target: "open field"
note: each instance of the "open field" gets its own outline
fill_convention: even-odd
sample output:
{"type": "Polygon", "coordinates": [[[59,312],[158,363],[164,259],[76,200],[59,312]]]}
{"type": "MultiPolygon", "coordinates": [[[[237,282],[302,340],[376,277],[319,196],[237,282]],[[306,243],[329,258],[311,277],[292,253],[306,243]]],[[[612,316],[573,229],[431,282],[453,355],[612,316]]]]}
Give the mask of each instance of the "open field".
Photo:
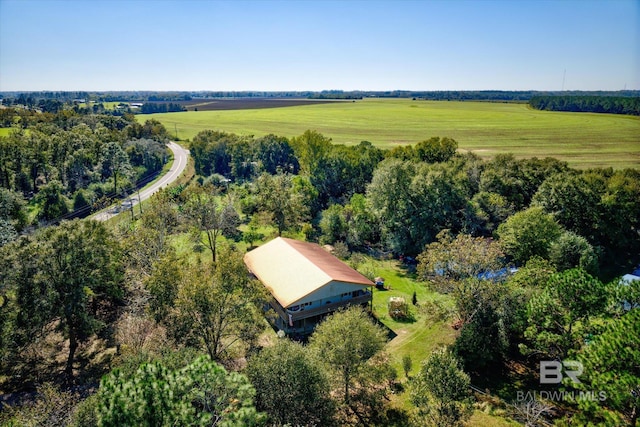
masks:
{"type": "Polygon", "coordinates": [[[640,168],[640,117],[589,113],[572,113],[531,110],[526,104],[441,101],[414,101],[406,99],[367,99],[353,102],[337,102],[281,108],[181,112],[136,116],[140,122],[153,118],[161,121],[172,135],[177,131],[179,139],[191,139],[199,132],[206,129],[222,130],[239,134],[260,136],[271,133],[288,137],[300,135],[307,129],[314,129],[333,139],[336,144],[356,144],[365,139],[380,147],[389,148],[399,144],[415,143],[433,136],[450,136],[458,141],[460,149],[473,151],[484,158],[500,153],[512,152],[519,157],[555,157],[569,162],[571,166],[581,168],[607,166],[640,168]]]}

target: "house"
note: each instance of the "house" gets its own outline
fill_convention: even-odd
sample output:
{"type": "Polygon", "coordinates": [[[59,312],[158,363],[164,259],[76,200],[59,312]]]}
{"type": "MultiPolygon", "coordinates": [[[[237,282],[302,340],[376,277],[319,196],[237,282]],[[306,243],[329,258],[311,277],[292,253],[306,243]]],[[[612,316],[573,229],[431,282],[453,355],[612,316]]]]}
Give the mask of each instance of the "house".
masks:
{"type": "Polygon", "coordinates": [[[359,305],[368,306],[372,300],[372,288],[374,284],[364,276],[316,244],[279,237],[247,253],[243,258],[248,269],[269,290],[271,297],[269,304],[276,314],[270,320],[274,327],[290,335],[306,335],[312,332],[319,321],[323,319],[326,315],[349,305],[359,305]]]}

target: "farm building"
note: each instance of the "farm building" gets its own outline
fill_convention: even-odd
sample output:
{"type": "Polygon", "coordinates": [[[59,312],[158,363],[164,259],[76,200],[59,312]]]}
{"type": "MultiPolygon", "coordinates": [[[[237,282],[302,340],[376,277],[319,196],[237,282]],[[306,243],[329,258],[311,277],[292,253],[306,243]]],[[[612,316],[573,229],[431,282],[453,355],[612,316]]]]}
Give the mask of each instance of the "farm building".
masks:
{"type": "Polygon", "coordinates": [[[244,261],[251,273],[256,276],[270,292],[272,297],[269,302],[276,314],[270,320],[275,327],[290,335],[306,335],[311,333],[318,322],[328,314],[348,305],[360,305],[367,306],[372,300],[372,288],[374,284],[364,276],[316,244],[279,237],[245,254],[244,261]]]}

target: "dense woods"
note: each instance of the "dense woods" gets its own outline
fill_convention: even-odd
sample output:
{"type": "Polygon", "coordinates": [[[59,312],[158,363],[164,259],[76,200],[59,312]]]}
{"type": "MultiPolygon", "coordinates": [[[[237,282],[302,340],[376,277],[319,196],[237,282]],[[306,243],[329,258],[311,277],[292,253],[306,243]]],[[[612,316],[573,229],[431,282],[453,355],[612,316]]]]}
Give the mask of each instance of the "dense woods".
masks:
{"type": "Polygon", "coordinates": [[[84,215],[108,205],[112,199],[126,195],[135,190],[136,183],[159,173],[168,160],[168,152],[166,148],[167,134],[163,126],[156,121],[147,121],[143,126],[136,122],[133,116],[116,117],[107,115],[80,115],[70,111],[62,111],[55,114],[43,113],[23,114],[20,110],[2,109],[1,113],[13,122],[17,121],[21,126],[5,137],[0,137],[0,184],[7,213],[1,219],[8,221],[18,231],[28,225],[35,225],[39,221],[57,220],[72,211],[83,209],[84,215]],[[24,205],[21,213],[15,208],[19,205],[24,205]]]}
{"type": "Polygon", "coordinates": [[[640,97],[591,96],[582,96],[578,95],[568,96],[564,95],[560,96],[543,96],[535,95],[529,101],[529,105],[535,109],[553,111],[589,112],[596,113],[624,114],[629,115],[640,115],[640,97]]]}
{"type": "MultiPolygon", "coordinates": [[[[138,217],[109,225],[77,220],[33,231],[29,227],[128,188],[131,182],[164,166],[166,131],[158,122],[135,123],[131,117],[42,113],[22,117],[17,109],[12,120],[24,120],[24,128],[0,140],[0,391],[28,397],[23,405],[17,397],[0,414],[0,420],[11,425],[45,424],[98,425],[462,425],[477,408],[470,384],[484,384],[514,404],[512,418],[524,422],[532,416],[526,405],[541,407],[536,418],[576,424],[634,425],[638,417],[639,349],[639,281],[627,285],[618,278],[640,264],[640,172],[633,169],[574,169],[556,159],[519,159],[505,153],[486,161],[471,153],[458,153],[455,139],[430,136],[411,146],[382,150],[365,141],[353,146],[335,145],[328,136],[310,130],[290,140],[273,134],[258,138],[203,130],[189,143],[196,176],[155,196],[138,217]],[[438,297],[419,302],[414,291],[413,314],[427,312],[425,330],[439,323],[454,335],[451,345],[403,359],[404,380],[385,344],[393,331],[383,326],[384,313],[350,309],[326,318],[305,344],[291,342],[268,327],[262,309],[267,291],[245,271],[243,251],[278,234],[334,246],[334,253],[358,268],[368,261],[397,260],[403,274],[438,297]],[[578,360],[585,368],[580,383],[564,382],[562,391],[606,392],[607,399],[562,401],[553,416],[540,399],[516,403],[514,383],[539,386],[538,365],[542,360],[578,360]]],[[[361,270],[373,280],[376,271],[361,270]]]]}

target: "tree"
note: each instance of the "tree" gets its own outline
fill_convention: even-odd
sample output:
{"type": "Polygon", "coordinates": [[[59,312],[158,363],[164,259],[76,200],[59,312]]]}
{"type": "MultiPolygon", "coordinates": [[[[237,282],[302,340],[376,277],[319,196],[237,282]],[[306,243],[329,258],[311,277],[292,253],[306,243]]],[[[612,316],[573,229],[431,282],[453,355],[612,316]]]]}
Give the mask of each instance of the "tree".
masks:
{"type": "Polygon", "coordinates": [[[368,360],[381,351],[385,343],[385,335],[381,328],[373,323],[368,317],[367,313],[359,308],[351,308],[334,314],[321,323],[310,338],[310,346],[321,358],[335,377],[339,378],[343,391],[343,402],[349,406],[351,395],[351,391],[360,374],[364,370],[368,360]]]}
{"type": "Polygon", "coordinates": [[[325,373],[320,368],[316,361],[312,359],[303,346],[285,339],[280,339],[274,346],[263,349],[259,354],[252,357],[249,361],[246,372],[257,392],[255,401],[257,409],[268,413],[270,418],[269,422],[275,425],[331,425],[335,408],[330,396],[330,390],[328,380],[325,373]]]}
{"type": "Polygon", "coordinates": [[[553,358],[565,359],[572,352],[580,348],[582,337],[590,331],[590,319],[604,312],[608,301],[609,291],[607,286],[581,269],[572,269],[552,275],[543,291],[532,297],[527,307],[528,319],[528,326],[525,332],[525,336],[531,344],[531,348],[521,347],[525,354],[534,350],[553,358]]]}
{"type": "Polygon", "coordinates": [[[63,189],[62,184],[58,181],[54,180],[41,188],[36,197],[36,200],[40,208],[38,215],[39,218],[45,220],[50,220],[59,219],[68,212],[68,207],[65,199],[62,193],[63,189]]]}
{"type": "Polygon", "coordinates": [[[293,177],[290,175],[279,173],[275,175],[270,175],[266,173],[257,178],[256,185],[256,189],[258,208],[260,211],[268,213],[275,224],[279,235],[284,231],[298,224],[303,220],[307,218],[308,212],[308,205],[304,201],[301,193],[295,190],[293,177]]]}
{"type": "Polygon", "coordinates": [[[598,391],[597,399],[579,399],[578,405],[582,413],[577,422],[589,420],[596,420],[603,425],[621,425],[625,423],[630,426],[636,426],[640,415],[640,335],[636,332],[640,330],[640,308],[635,308],[622,316],[609,322],[601,333],[578,353],[577,358],[583,363],[584,373],[580,378],[581,384],[569,384],[581,391],[598,391]],[[607,408],[615,411],[613,415],[607,408]],[[601,399],[603,393],[607,399],[601,399]]]}
{"type": "Polygon", "coordinates": [[[457,360],[446,348],[435,351],[423,362],[419,374],[412,380],[411,391],[411,401],[417,408],[422,424],[426,421],[431,425],[440,427],[457,426],[463,425],[464,421],[469,418],[472,412],[471,397],[469,388],[470,384],[469,376],[461,369],[457,360]]]}
{"type": "Polygon", "coordinates": [[[437,236],[437,241],[429,244],[424,251],[418,257],[418,264],[417,271],[420,278],[424,280],[431,280],[440,291],[448,292],[455,288],[456,283],[464,279],[477,278],[484,274],[490,277],[499,274],[499,270],[506,267],[503,253],[498,244],[490,240],[479,237],[475,238],[470,235],[461,233],[454,238],[449,230],[443,230],[437,236]]]}
{"type": "Polygon", "coordinates": [[[564,231],[557,240],[552,243],[549,249],[549,259],[556,267],[560,271],[578,267],[583,269],[589,273],[594,274],[598,272],[598,257],[592,245],[583,237],[569,231],[564,231]]]}
{"type": "Polygon", "coordinates": [[[280,170],[288,173],[297,174],[299,167],[298,159],[294,156],[294,151],[289,142],[285,137],[280,137],[270,134],[255,140],[255,157],[263,169],[270,174],[274,175],[280,170]]]}
{"type": "Polygon", "coordinates": [[[234,372],[227,373],[224,368],[205,357],[201,357],[183,368],[176,370],[169,369],[159,362],[142,364],[132,376],[126,376],[117,369],[102,379],[98,395],[97,415],[98,425],[107,426],[136,425],[152,427],[157,426],[189,425],[198,426],[251,426],[261,424],[264,418],[253,406],[253,399],[255,391],[245,376],[234,372]]]}
{"type": "Polygon", "coordinates": [[[49,227],[36,234],[33,238],[22,242],[17,246],[12,278],[17,287],[17,302],[19,309],[16,322],[22,341],[27,342],[36,339],[50,322],[56,322],[56,328],[70,341],[65,371],[70,377],[73,373],[73,365],[76,351],[80,343],[85,341],[94,333],[104,328],[104,318],[115,311],[113,304],[122,294],[121,281],[123,272],[118,244],[102,223],[90,221],[63,222],[59,227],[49,227]]]}
{"type": "Polygon", "coordinates": [[[103,177],[113,177],[114,183],[114,188],[113,192],[117,195],[117,188],[118,176],[130,177],[132,173],[132,169],[130,164],[128,155],[118,142],[109,142],[102,147],[101,160],[101,168],[103,177]]]}
{"type": "Polygon", "coordinates": [[[21,231],[27,223],[27,216],[24,207],[25,203],[22,195],[5,188],[0,187],[0,220],[5,220],[17,231],[21,231]]]}
{"type": "Polygon", "coordinates": [[[460,178],[449,164],[434,164],[403,162],[396,159],[388,159],[380,163],[375,171],[371,182],[367,188],[367,198],[374,216],[380,221],[383,241],[390,249],[399,254],[418,255],[426,245],[435,239],[439,231],[446,228],[458,233],[464,228],[469,204],[465,186],[463,182],[466,178],[460,178]]]}
{"type": "Polygon", "coordinates": [[[344,207],[338,204],[334,204],[322,212],[322,216],[320,222],[320,228],[323,233],[321,237],[323,243],[333,244],[337,241],[345,241],[348,232],[344,217],[344,207]]]}
{"type": "Polygon", "coordinates": [[[319,132],[312,130],[307,130],[301,135],[291,139],[291,144],[298,159],[300,164],[301,172],[311,177],[315,176],[324,160],[332,149],[331,139],[324,136],[319,132]]]}
{"type": "Polygon", "coordinates": [[[230,247],[223,250],[213,269],[206,265],[191,266],[184,272],[174,304],[175,308],[174,314],[168,325],[178,340],[196,346],[205,348],[212,360],[219,360],[226,356],[231,348],[241,345],[253,345],[264,328],[264,320],[259,309],[260,305],[265,299],[264,289],[259,283],[248,276],[241,255],[235,248],[230,247]]]}
{"type": "Polygon", "coordinates": [[[561,228],[551,215],[547,214],[539,207],[533,207],[524,211],[518,212],[510,217],[498,227],[497,233],[504,251],[509,255],[517,262],[523,264],[529,259],[534,256],[539,256],[543,258],[547,258],[551,244],[561,235],[561,228]]]}
{"type": "Polygon", "coordinates": [[[184,213],[188,220],[192,226],[192,235],[195,241],[200,242],[211,251],[213,263],[215,264],[217,259],[217,248],[219,237],[222,235],[230,236],[236,232],[236,229],[239,224],[239,217],[230,199],[224,206],[220,207],[217,196],[212,188],[193,185],[189,189],[184,206],[184,213]]]}
{"type": "Polygon", "coordinates": [[[605,181],[604,177],[595,173],[577,173],[573,170],[569,172],[552,175],[543,182],[534,196],[532,202],[533,206],[540,206],[565,228],[594,242],[594,230],[600,221],[601,213],[600,201],[605,189],[605,181]]]}
{"type": "Polygon", "coordinates": [[[457,141],[447,137],[439,138],[441,137],[433,137],[431,138],[417,143],[414,149],[415,154],[418,160],[429,163],[444,162],[448,161],[455,153],[458,147],[457,141]]]}

